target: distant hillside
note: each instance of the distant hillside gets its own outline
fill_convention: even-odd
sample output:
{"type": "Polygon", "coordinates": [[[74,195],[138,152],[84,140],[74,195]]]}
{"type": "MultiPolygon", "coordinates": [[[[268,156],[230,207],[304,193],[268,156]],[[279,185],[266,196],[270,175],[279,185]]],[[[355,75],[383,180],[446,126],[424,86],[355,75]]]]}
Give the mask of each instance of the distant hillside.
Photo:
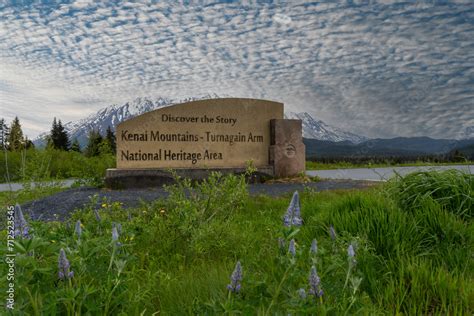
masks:
{"type": "Polygon", "coordinates": [[[462,147],[461,147],[451,150],[449,154],[454,156],[456,153],[456,151],[462,154],[466,159],[474,161],[474,144],[472,144],[462,147]]]}
{"type": "Polygon", "coordinates": [[[361,145],[367,147],[394,149],[401,149],[412,152],[422,152],[430,154],[441,154],[446,153],[455,148],[459,148],[474,143],[474,139],[457,140],[451,139],[435,139],[427,137],[412,137],[408,138],[404,137],[396,137],[398,138],[386,139],[373,139],[360,144],[361,145]]]}
{"type": "Polygon", "coordinates": [[[398,157],[432,155],[437,155],[446,154],[457,148],[466,148],[468,151],[474,144],[474,139],[461,140],[434,139],[427,137],[421,137],[405,138],[400,137],[391,139],[375,139],[366,141],[359,144],[355,144],[348,142],[337,142],[323,141],[312,139],[303,139],[306,146],[306,155],[308,158],[339,157],[364,157],[368,156],[385,157],[396,156],[398,157]]]}

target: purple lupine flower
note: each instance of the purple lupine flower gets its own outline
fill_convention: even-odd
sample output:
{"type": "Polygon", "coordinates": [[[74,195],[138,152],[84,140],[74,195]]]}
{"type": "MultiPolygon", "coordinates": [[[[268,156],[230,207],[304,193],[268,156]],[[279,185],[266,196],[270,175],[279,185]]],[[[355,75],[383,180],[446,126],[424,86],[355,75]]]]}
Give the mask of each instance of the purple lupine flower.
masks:
{"type": "Polygon", "coordinates": [[[294,194],[291,200],[283,219],[283,223],[285,227],[291,227],[293,223],[294,210],[295,194],[294,194]]]}
{"type": "Polygon", "coordinates": [[[121,233],[122,235],[122,227],[121,223],[117,223],[117,229],[120,235],[121,233]]]}
{"type": "Polygon", "coordinates": [[[80,238],[82,233],[82,229],[80,220],[77,220],[76,224],[75,225],[75,233],[78,237],[79,238],[80,238]]]}
{"type": "Polygon", "coordinates": [[[227,285],[227,289],[232,292],[239,292],[241,287],[241,285],[240,283],[242,279],[242,268],[240,262],[241,261],[237,261],[235,268],[231,276],[231,280],[230,284],[227,285]]]}
{"type": "Polygon", "coordinates": [[[303,221],[300,215],[297,216],[296,214],[293,218],[293,225],[298,227],[301,226],[302,226],[303,222],[303,221]]]}
{"type": "Polygon", "coordinates": [[[335,241],[337,236],[334,228],[333,225],[330,225],[329,232],[330,236],[333,241],[335,241]]]}
{"type": "Polygon", "coordinates": [[[290,227],[291,225],[292,220],[291,219],[291,214],[288,213],[288,209],[287,212],[284,216],[283,219],[283,225],[286,227],[290,227]]]}
{"type": "Polygon", "coordinates": [[[310,249],[310,253],[313,255],[316,255],[318,250],[317,240],[315,239],[313,239],[310,249]]]}
{"type": "Polygon", "coordinates": [[[285,214],[283,218],[283,223],[285,227],[291,227],[292,225],[297,226],[301,226],[303,222],[302,217],[301,219],[300,205],[298,191],[295,191],[285,214]]]}
{"type": "Polygon", "coordinates": [[[308,278],[310,288],[309,293],[309,294],[314,296],[316,297],[320,297],[323,295],[323,291],[321,288],[320,283],[320,278],[317,274],[316,267],[312,266],[310,274],[309,279],[308,278]]]}
{"type": "Polygon", "coordinates": [[[17,203],[15,206],[15,211],[14,215],[15,219],[15,227],[14,238],[19,237],[23,238],[28,239],[30,238],[29,233],[29,226],[23,215],[20,205],[17,203]]]}
{"type": "Polygon", "coordinates": [[[117,227],[113,227],[112,230],[112,241],[118,241],[119,238],[119,234],[117,230],[117,227]]]}
{"type": "Polygon", "coordinates": [[[119,239],[119,233],[116,225],[114,224],[113,228],[112,229],[112,242],[114,242],[116,246],[120,247],[121,245],[122,247],[122,243],[118,241],[119,239]]]}
{"type": "Polygon", "coordinates": [[[94,209],[94,213],[97,221],[100,222],[101,220],[100,214],[99,213],[97,209],[94,209]]]}
{"type": "Polygon", "coordinates": [[[119,223],[115,223],[114,221],[113,226],[114,227],[116,227],[119,235],[122,233],[122,225],[119,223]]]}
{"type": "Polygon", "coordinates": [[[298,291],[298,296],[299,294],[300,298],[304,300],[305,298],[306,300],[307,295],[305,290],[304,288],[300,288],[298,291]]]}
{"type": "Polygon", "coordinates": [[[59,270],[58,275],[59,279],[63,280],[72,278],[74,276],[74,272],[70,270],[70,264],[66,256],[65,252],[63,248],[62,249],[61,247],[59,256],[58,265],[59,270]]]}
{"type": "Polygon", "coordinates": [[[296,254],[295,244],[295,240],[293,238],[290,242],[288,250],[290,254],[294,257],[296,254]]]}
{"type": "Polygon", "coordinates": [[[347,251],[348,255],[349,258],[351,259],[355,257],[355,252],[352,244],[351,243],[348,247],[347,251]]]}
{"type": "Polygon", "coordinates": [[[350,264],[355,265],[357,262],[355,258],[355,252],[354,248],[352,244],[351,243],[348,247],[347,251],[348,255],[348,259],[350,263],[350,264]]]}
{"type": "Polygon", "coordinates": [[[292,200],[290,204],[293,204],[293,215],[292,224],[296,226],[301,226],[303,222],[301,216],[300,201],[298,191],[295,191],[293,195],[292,200]]]}

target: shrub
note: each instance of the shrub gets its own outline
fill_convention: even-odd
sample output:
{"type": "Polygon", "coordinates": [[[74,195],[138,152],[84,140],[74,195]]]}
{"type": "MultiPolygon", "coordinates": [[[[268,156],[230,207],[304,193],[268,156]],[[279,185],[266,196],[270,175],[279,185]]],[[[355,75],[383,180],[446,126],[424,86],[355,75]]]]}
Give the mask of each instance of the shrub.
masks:
{"type": "Polygon", "coordinates": [[[407,211],[414,212],[422,206],[426,199],[432,199],[444,209],[464,219],[470,219],[474,214],[474,176],[457,170],[447,170],[442,172],[420,172],[412,173],[404,177],[398,177],[392,181],[392,187],[390,192],[398,203],[401,208],[407,211]]]}
{"type": "MultiPolygon", "coordinates": [[[[10,181],[21,181],[26,183],[35,182],[50,181],[56,179],[73,178],[77,178],[79,184],[84,184],[96,186],[100,186],[103,182],[105,175],[106,169],[115,167],[115,156],[109,153],[105,153],[99,156],[90,157],[86,157],[81,153],[73,151],[64,151],[49,148],[44,150],[36,150],[32,149],[19,152],[4,152],[0,153],[0,173],[7,175],[6,159],[8,163],[8,169],[10,177],[10,181]]],[[[0,179],[0,181],[6,181],[6,179],[0,179]]]]}

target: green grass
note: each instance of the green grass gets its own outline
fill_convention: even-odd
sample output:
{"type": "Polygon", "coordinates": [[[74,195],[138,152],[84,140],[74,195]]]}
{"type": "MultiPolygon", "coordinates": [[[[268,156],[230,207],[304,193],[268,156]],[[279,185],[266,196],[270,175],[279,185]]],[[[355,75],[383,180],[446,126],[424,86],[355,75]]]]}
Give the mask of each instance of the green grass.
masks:
{"type": "Polygon", "coordinates": [[[19,152],[0,152],[0,173],[2,176],[0,182],[6,182],[6,176],[8,175],[11,182],[18,182],[45,181],[57,179],[64,179],[73,178],[84,179],[91,183],[98,183],[105,176],[106,168],[115,168],[115,156],[111,154],[103,154],[99,156],[91,157],[87,157],[80,153],[72,151],[64,151],[51,149],[43,150],[30,149],[19,152]]]}
{"type": "MultiPolygon", "coordinates": [[[[185,181],[170,189],[170,198],[124,211],[119,203],[104,203],[99,212],[99,222],[91,205],[74,214],[68,223],[31,222],[33,239],[18,241],[16,263],[16,309],[29,314],[68,314],[151,315],[157,312],[161,315],[181,315],[185,314],[216,315],[228,314],[259,315],[353,314],[382,315],[404,314],[409,315],[430,314],[471,315],[474,311],[474,262],[471,257],[474,250],[474,227],[472,222],[474,177],[454,171],[419,173],[392,181],[381,187],[361,191],[301,192],[301,210],[304,223],[300,228],[282,226],[282,218],[288,206],[290,196],[278,198],[248,196],[241,177],[215,177],[191,190],[191,184],[185,181]],[[321,299],[310,296],[301,300],[297,290],[304,287],[308,292],[308,277],[312,265],[316,266],[324,293],[321,299]],[[68,282],[57,280],[59,248],[65,249],[75,276],[68,282]],[[226,288],[237,259],[244,269],[240,293],[230,293],[226,288]],[[119,247],[111,239],[113,222],[122,224],[119,247]],[[346,255],[349,243],[355,246],[357,264],[353,265],[346,255]],[[83,222],[83,232],[80,239],[73,233],[76,220],[83,222]],[[293,237],[296,242],[296,257],[288,253],[288,244],[293,237]],[[318,241],[318,255],[310,255],[309,248],[313,239],[318,241]],[[330,238],[328,231],[330,225],[334,225],[337,235],[335,241],[330,238]],[[279,248],[279,237],[284,240],[285,247],[279,248]]],[[[5,294],[7,279],[1,278],[0,291],[5,294]]],[[[5,243],[1,243],[1,256],[6,255],[5,243]]],[[[6,265],[1,265],[0,274],[6,276],[6,265]]],[[[0,234],[5,241],[5,230],[0,234]]]]}
{"type": "Polygon", "coordinates": [[[54,184],[53,185],[49,185],[33,189],[14,191],[15,192],[8,191],[4,192],[0,192],[0,204],[2,208],[6,208],[6,206],[18,203],[21,204],[41,198],[48,196],[66,189],[54,184]]]}
{"type": "MultiPolygon", "coordinates": [[[[110,154],[103,154],[97,157],[87,157],[80,153],[71,151],[70,152],[51,149],[46,150],[38,149],[31,149],[20,152],[0,152],[0,172],[3,176],[0,179],[0,183],[6,182],[7,169],[6,168],[6,159],[8,163],[8,174],[11,182],[50,180],[53,179],[67,179],[71,178],[84,179],[87,184],[99,186],[102,184],[102,179],[105,175],[106,169],[116,167],[115,156],[110,154]]],[[[358,164],[350,162],[324,163],[320,162],[306,161],[306,170],[319,170],[338,169],[361,168],[389,167],[408,166],[432,166],[455,165],[464,165],[473,164],[472,161],[449,163],[433,163],[419,161],[411,163],[364,163],[358,164]]]]}
{"type": "Polygon", "coordinates": [[[327,163],[310,161],[306,161],[306,170],[325,170],[340,169],[363,168],[374,168],[393,167],[416,166],[438,166],[461,165],[469,165],[474,163],[474,162],[470,161],[460,162],[444,163],[426,162],[418,161],[420,162],[404,163],[361,163],[359,164],[348,162],[327,163]]]}

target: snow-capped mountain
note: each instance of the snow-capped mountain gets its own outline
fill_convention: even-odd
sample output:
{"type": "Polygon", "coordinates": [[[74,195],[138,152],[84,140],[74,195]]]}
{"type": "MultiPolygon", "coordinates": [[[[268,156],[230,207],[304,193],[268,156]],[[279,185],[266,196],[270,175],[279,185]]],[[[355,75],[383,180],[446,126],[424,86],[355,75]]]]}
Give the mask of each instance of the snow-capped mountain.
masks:
{"type": "MultiPolygon", "coordinates": [[[[215,94],[209,94],[202,97],[193,97],[182,99],[170,99],[161,97],[154,99],[146,97],[140,97],[130,102],[120,105],[114,104],[104,108],[93,114],[81,120],[64,124],[64,127],[68,134],[71,141],[77,139],[82,147],[86,147],[89,131],[97,130],[104,136],[109,125],[113,130],[117,124],[121,122],[141,114],[163,107],[169,106],[175,104],[204,99],[220,98],[215,94]]],[[[49,133],[49,131],[39,135],[33,142],[37,146],[41,147],[45,145],[46,141],[46,137],[49,133]]]]}
{"type": "Polygon", "coordinates": [[[349,141],[355,144],[368,140],[368,137],[361,136],[345,131],[333,126],[327,124],[320,120],[313,118],[309,113],[305,112],[299,113],[291,112],[287,112],[284,116],[288,119],[298,119],[302,120],[303,137],[313,139],[323,140],[335,142],[344,141],[349,141]]]}
{"type": "MultiPolygon", "coordinates": [[[[177,99],[159,98],[154,99],[145,97],[141,98],[137,98],[131,102],[120,105],[115,104],[102,109],[95,113],[81,120],[64,124],[65,129],[68,133],[70,140],[77,139],[82,147],[86,146],[88,135],[90,130],[97,130],[104,136],[108,127],[114,128],[118,123],[149,111],[175,104],[198,100],[220,98],[216,94],[199,97],[194,97],[182,99],[177,99]]],[[[367,138],[343,131],[335,127],[330,126],[319,120],[314,119],[311,115],[306,112],[302,113],[286,112],[285,118],[301,119],[303,126],[303,137],[321,140],[336,141],[349,141],[355,143],[359,143],[368,139],[367,138]]],[[[49,131],[40,135],[34,142],[36,146],[44,146],[46,137],[49,133],[49,131]]]]}

